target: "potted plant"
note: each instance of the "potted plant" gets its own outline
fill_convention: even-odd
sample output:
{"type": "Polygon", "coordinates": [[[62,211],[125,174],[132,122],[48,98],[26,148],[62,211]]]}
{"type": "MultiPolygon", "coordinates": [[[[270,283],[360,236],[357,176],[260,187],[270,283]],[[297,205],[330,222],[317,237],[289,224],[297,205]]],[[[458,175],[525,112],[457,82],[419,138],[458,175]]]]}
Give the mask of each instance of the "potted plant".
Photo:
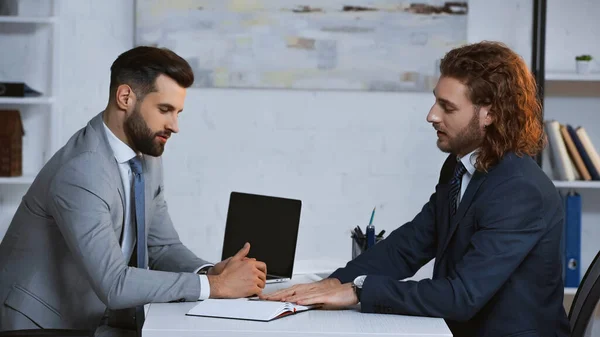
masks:
{"type": "Polygon", "coordinates": [[[586,74],[590,72],[590,66],[592,59],[593,59],[591,55],[583,54],[585,55],[580,55],[576,56],[576,67],[577,73],[582,74],[586,74]]]}

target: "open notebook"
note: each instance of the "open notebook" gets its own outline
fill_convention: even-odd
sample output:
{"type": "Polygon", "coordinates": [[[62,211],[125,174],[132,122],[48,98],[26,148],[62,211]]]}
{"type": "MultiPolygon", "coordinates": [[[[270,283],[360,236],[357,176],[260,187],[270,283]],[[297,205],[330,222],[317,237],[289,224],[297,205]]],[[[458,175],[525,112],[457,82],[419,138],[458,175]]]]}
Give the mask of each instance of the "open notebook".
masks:
{"type": "Polygon", "coordinates": [[[195,306],[185,315],[192,316],[200,316],[261,321],[269,321],[298,312],[305,311],[313,308],[315,306],[302,306],[287,302],[282,302],[244,299],[206,299],[195,306]]]}

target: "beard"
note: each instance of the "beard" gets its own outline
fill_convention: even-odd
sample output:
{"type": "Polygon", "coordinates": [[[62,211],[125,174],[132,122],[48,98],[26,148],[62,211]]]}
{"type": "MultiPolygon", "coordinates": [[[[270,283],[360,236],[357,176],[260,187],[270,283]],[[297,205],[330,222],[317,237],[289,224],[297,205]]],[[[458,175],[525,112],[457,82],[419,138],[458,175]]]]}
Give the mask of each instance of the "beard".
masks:
{"type": "Polygon", "coordinates": [[[469,122],[467,126],[462,129],[457,135],[451,138],[446,133],[447,142],[443,142],[438,138],[437,145],[440,150],[446,153],[451,153],[456,155],[461,154],[463,155],[468,153],[474,149],[480,144],[484,136],[482,129],[481,131],[479,114],[475,112],[472,118],[469,122]]]}
{"type": "Polygon", "coordinates": [[[157,136],[168,136],[170,132],[153,132],[148,126],[141,114],[139,105],[136,105],[132,114],[125,120],[124,128],[126,135],[136,150],[144,154],[157,157],[163,154],[165,144],[157,141],[157,136]]]}

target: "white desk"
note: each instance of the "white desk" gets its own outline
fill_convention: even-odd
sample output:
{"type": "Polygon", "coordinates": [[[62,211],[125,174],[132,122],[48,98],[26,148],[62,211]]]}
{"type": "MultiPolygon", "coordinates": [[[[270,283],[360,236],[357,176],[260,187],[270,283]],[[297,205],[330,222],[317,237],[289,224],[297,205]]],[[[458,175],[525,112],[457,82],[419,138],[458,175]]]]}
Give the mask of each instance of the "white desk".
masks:
{"type": "MultiPolygon", "coordinates": [[[[269,322],[248,321],[190,316],[184,315],[198,303],[192,302],[183,303],[157,303],[148,305],[146,318],[143,330],[143,337],[190,337],[194,336],[213,337],[233,337],[276,336],[295,337],[299,336],[326,337],[343,336],[348,337],[381,336],[395,336],[428,337],[453,336],[443,319],[435,318],[379,314],[364,314],[356,310],[327,311],[323,310],[312,310],[288,316],[269,322]]],[[[293,277],[293,281],[279,284],[269,284],[265,291],[270,292],[278,288],[287,287],[295,283],[305,283],[317,276],[302,275],[293,277]]]]}

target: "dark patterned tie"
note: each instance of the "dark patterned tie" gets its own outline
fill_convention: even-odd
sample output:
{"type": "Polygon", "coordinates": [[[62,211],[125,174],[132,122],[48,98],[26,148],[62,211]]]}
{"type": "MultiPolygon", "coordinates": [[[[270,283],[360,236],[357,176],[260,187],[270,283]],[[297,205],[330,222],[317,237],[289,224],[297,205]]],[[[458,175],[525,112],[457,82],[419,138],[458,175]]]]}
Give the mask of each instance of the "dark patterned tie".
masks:
{"type": "MultiPolygon", "coordinates": [[[[142,165],[141,158],[136,156],[129,161],[130,166],[134,175],[133,183],[135,211],[136,235],[136,261],[135,266],[139,268],[146,269],[146,247],[145,224],[145,205],[144,178],[142,172],[142,165]]],[[[141,337],[141,331],[144,321],[144,309],[143,305],[135,307],[135,318],[137,331],[137,335],[141,337]]]]}
{"type": "Polygon", "coordinates": [[[459,159],[456,165],[453,178],[450,182],[449,199],[450,199],[451,215],[454,216],[456,212],[457,208],[459,194],[461,189],[461,184],[463,175],[468,171],[459,159]]]}

